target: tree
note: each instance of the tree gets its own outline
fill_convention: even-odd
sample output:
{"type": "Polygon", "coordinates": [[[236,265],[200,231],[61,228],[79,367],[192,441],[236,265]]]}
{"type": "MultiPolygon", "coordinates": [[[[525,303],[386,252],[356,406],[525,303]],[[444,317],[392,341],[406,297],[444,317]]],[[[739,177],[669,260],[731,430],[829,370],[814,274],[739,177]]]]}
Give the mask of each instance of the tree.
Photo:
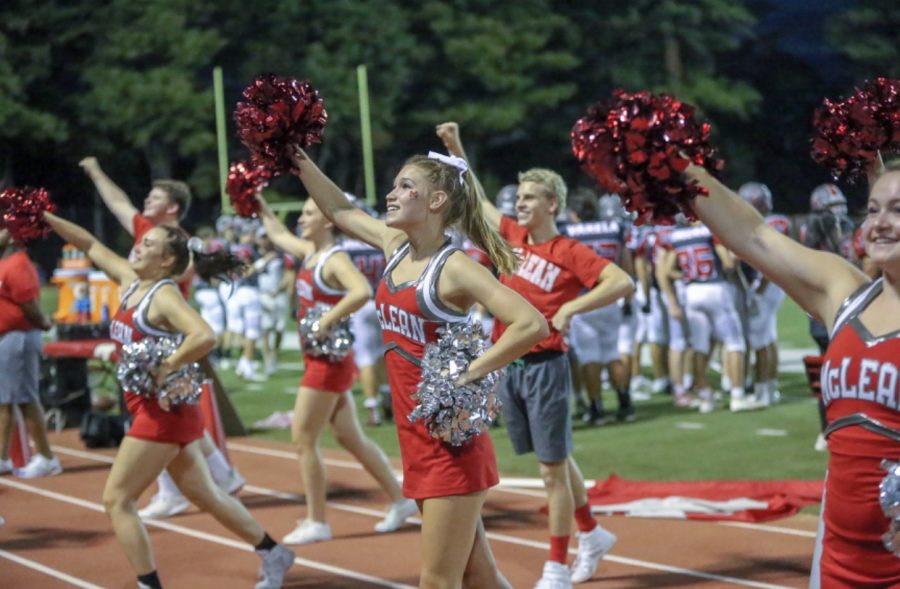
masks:
{"type": "Polygon", "coordinates": [[[60,12],[52,10],[35,11],[28,0],[9,0],[0,5],[0,179],[5,183],[12,181],[11,158],[13,151],[20,151],[33,145],[62,143],[68,136],[68,126],[56,109],[56,96],[47,90],[52,80],[54,50],[66,41],[57,35],[60,12]]]}
{"type": "Polygon", "coordinates": [[[170,177],[177,171],[189,180],[200,197],[212,195],[218,184],[215,168],[215,133],[211,73],[214,56],[226,42],[216,30],[203,25],[207,9],[204,2],[188,0],[148,0],[139,4],[127,0],[110,0],[99,12],[103,15],[102,28],[97,32],[96,43],[83,71],[86,90],[79,102],[79,122],[90,136],[106,136],[106,148],[139,150],[152,177],[170,177]]]}
{"type": "Polygon", "coordinates": [[[849,58],[859,72],[861,79],[882,76],[893,78],[900,78],[900,4],[891,0],[869,0],[849,10],[835,15],[827,26],[827,38],[834,48],[849,58]]]}

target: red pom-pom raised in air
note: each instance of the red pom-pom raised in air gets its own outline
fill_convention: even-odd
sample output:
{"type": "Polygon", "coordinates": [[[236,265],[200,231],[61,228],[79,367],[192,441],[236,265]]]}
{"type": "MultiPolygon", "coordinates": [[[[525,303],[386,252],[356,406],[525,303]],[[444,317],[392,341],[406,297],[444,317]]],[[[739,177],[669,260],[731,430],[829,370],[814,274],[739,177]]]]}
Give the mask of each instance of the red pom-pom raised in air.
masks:
{"type": "Polygon", "coordinates": [[[273,174],[261,166],[254,166],[242,161],[231,163],[226,182],[226,191],[230,198],[231,204],[237,214],[242,217],[253,217],[258,215],[260,208],[260,204],[256,197],[267,184],[273,174]]]}
{"type": "Polygon", "coordinates": [[[690,201],[698,195],[706,195],[705,189],[685,179],[682,174],[691,161],[717,175],[724,165],[708,142],[711,126],[707,123],[698,123],[694,116],[694,108],[667,95],[654,95],[646,91],[630,93],[617,89],[610,100],[592,105],[583,117],[577,120],[571,132],[572,150],[585,171],[607,192],[619,194],[626,209],[637,214],[636,223],[672,223],[676,214],[680,212],[695,220],[690,201]]]}
{"type": "Polygon", "coordinates": [[[9,187],[0,192],[0,226],[9,230],[10,234],[14,240],[22,243],[37,239],[44,238],[52,230],[43,218],[44,211],[52,212],[56,209],[55,205],[50,201],[48,192],[43,188],[26,187],[21,188],[9,187]]]}
{"type": "Polygon", "coordinates": [[[288,145],[296,143],[305,148],[320,141],[327,119],[327,115],[322,98],[309,82],[270,74],[258,76],[242,93],[246,101],[238,102],[233,117],[240,140],[251,152],[250,165],[261,166],[276,174],[291,170],[292,166],[287,154],[288,145]]]}
{"type": "Polygon", "coordinates": [[[867,82],[862,89],[856,89],[852,95],[843,100],[835,101],[826,98],[814,114],[811,154],[814,160],[828,168],[836,180],[854,181],[859,178],[865,178],[870,164],[880,153],[894,152],[900,149],[900,81],[883,78],[877,78],[867,82]]]}

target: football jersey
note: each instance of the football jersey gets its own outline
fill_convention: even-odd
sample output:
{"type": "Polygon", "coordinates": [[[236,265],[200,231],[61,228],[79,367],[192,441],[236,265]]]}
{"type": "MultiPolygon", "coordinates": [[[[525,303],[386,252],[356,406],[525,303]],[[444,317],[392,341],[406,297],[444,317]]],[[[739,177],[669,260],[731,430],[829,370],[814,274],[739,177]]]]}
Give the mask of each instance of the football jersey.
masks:
{"type": "Polygon", "coordinates": [[[716,282],[724,279],[721,261],[715,250],[716,240],[706,225],[697,224],[686,227],[675,227],[670,231],[663,246],[676,254],[683,281],[687,284],[716,282]]]}
{"type": "Polygon", "coordinates": [[[369,282],[374,292],[376,291],[385,269],[386,263],[384,254],[381,250],[361,241],[353,239],[343,239],[341,242],[341,247],[349,256],[356,267],[366,278],[369,282]]]}
{"type": "Polygon", "coordinates": [[[598,255],[611,262],[617,262],[625,245],[627,228],[621,220],[615,219],[564,224],[563,234],[588,246],[598,255]]]}

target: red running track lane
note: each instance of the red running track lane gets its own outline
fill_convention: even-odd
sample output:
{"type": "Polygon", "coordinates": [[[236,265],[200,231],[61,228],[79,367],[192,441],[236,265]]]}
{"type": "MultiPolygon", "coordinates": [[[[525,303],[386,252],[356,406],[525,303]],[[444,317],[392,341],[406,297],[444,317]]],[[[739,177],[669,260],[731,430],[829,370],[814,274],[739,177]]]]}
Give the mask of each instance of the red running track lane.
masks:
{"type": "MultiPolygon", "coordinates": [[[[64,587],[134,588],[134,577],[114,537],[99,499],[115,450],[86,450],[72,429],[50,437],[66,470],[61,476],[30,481],[0,476],[0,513],[8,522],[0,530],[0,587],[36,589],[64,587]]],[[[601,524],[620,536],[618,544],[602,563],[597,577],[580,588],[686,587],[805,587],[814,543],[816,518],[803,515],[765,526],[614,517],[600,517],[601,524]]],[[[294,548],[298,558],[286,581],[285,588],[313,587],[334,588],[415,587],[418,576],[418,527],[413,523],[392,534],[382,535],[372,531],[388,501],[369,476],[344,452],[326,451],[330,484],[328,517],[335,537],[332,541],[294,548]]],[[[159,570],[167,589],[245,588],[254,586],[258,558],[246,546],[205,513],[193,510],[149,527],[159,570]]],[[[304,514],[298,467],[288,445],[246,438],[230,439],[229,451],[239,470],[250,481],[240,496],[257,519],[277,539],[289,532],[304,514]]],[[[515,588],[531,588],[538,578],[549,547],[541,492],[492,489],[483,516],[499,566],[515,588]]]]}

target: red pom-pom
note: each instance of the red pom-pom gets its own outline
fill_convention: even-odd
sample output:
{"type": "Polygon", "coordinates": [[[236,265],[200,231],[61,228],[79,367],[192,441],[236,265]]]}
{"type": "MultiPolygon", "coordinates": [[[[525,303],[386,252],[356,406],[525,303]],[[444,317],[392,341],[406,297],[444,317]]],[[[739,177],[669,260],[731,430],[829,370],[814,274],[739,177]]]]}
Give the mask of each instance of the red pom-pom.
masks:
{"type": "Polygon", "coordinates": [[[259,166],[254,166],[242,161],[232,163],[229,169],[226,185],[226,191],[230,198],[231,203],[237,214],[242,217],[253,217],[258,215],[260,208],[260,204],[256,197],[267,184],[272,175],[268,170],[259,166]]]}
{"type": "Polygon", "coordinates": [[[255,166],[263,166],[275,175],[290,170],[292,166],[286,151],[288,145],[296,143],[305,148],[320,141],[328,118],[323,101],[316,90],[307,82],[270,74],[266,74],[256,78],[242,93],[248,102],[239,102],[234,113],[234,119],[240,140],[252,152],[250,163],[255,166]]]}
{"type": "Polygon", "coordinates": [[[682,173],[691,161],[706,168],[715,174],[721,171],[724,162],[714,157],[714,150],[708,143],[710,128],[708,123],[699,124],[694,117],[694,108],[666,94],[657,96],[645,91],[631,94],[617,88],[609,101],[591,106],[585,115],[576,122],[571,132],[572,150],[585,171],[607,192],[619,194],[626,209],[637,214],[636,223],[672,223],[676,214],[680,212],[695,220],[690,201],[699,194],[706,195],[706,190],[682,177],[682,173]]]}
{"type": "Polygon", "coordinates": [[[823,105],[816,110],[813,120],[814,131],[811,154],[815,161],[828,167],[836,181],[841,179],[852,181],[865,176],[870,163],[875,159],[879,152],[890,152],[900,148],[900,81],[878,78],[867,82],[863,89],[856,89],[850,97],[840,101],[824,100],[823,105]]]}
{"type": "Polygon", "coordinates": [[[42,216],[45,211],[52,212],[56,209],[55,205],[50,201],[48,192],[43,188],[26,187],[21,188],[9,187],[0,192],[0,226],[5,227],[15,241],[24,243],[35,239],[44,238],[52,230],[42,216]]]}

